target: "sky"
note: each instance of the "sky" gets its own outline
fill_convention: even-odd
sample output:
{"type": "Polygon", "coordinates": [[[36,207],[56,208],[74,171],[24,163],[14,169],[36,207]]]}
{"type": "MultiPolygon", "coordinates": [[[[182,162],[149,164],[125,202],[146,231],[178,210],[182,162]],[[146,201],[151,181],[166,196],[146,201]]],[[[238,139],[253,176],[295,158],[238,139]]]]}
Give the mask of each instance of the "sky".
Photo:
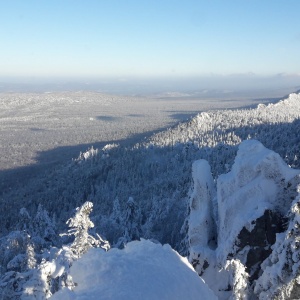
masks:
{"type": "Polygon", "coordinates": [[[292,78],[296,82],[300,77],[300,20],[299,16],[300,0],[185,0],[166,0],[160,1],[138,0],[53,0],[49,1],[43,0],[0,0],[0,75],[0,79],[15,78],[31,79],[62,78],[92,80],[113,78],[124,81],[134,78],[150,78],[155,79],[168,78],[217,78],[258,77],[292,78]]]}

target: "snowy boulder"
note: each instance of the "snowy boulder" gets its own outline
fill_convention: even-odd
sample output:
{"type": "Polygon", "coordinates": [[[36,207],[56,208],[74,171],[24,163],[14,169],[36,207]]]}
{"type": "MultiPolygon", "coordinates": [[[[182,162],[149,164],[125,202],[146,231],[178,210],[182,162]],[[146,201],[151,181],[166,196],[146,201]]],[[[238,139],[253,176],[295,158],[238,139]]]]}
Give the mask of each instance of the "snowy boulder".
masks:
{"type": "Polygon", "coordinates": [[[168,245],[155,244],[146,240],[129,242],[126,247],[122,250],[114,248],[107,252],[104,252],[98,249],[91,249],[72,265],[70,274],[77,285],[73,292],[66,288],[53,295],[52,299],[115,299],[113,300],[122,299],[150,299],[206,299],[218,299],[193,269],[186,259],[182,257],[168,245]]]}

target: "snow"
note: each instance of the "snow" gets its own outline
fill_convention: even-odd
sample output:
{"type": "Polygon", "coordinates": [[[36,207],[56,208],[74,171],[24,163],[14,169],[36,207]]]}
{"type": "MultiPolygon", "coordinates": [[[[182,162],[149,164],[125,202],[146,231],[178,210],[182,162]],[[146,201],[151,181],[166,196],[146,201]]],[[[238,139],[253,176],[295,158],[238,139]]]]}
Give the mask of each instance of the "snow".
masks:
{"type": "Polygon", "coordinates": [[[51,299],[55,300],[60,299],[112,299],[116,300],[120,299],[129,299],[133,300],[148,299],[204,299],[208,300],[217,298],[193,269],[186,259],[182,257],[168,245],[155,244],[147,240],[141,240],[128,243],[124,250],[115,249],[105,252],[99,249],[91,249],[77,261],[72,265],[70,273],[74,281],[77,285],[73,292],[65,288],[53,295],[51,299]]]}

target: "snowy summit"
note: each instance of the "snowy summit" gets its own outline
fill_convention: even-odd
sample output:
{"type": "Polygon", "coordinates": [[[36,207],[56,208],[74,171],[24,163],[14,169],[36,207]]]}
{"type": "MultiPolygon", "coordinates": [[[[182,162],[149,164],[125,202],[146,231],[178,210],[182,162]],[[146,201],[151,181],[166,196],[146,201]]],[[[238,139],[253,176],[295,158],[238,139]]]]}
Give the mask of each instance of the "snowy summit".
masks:
{"type": "Polygon", "coordinates": [[[160,300],[179,299],[200,300],[198,299],[212,300],[217,298],[204,282],[193,269],[186,259],[182,257],[168,245],[155,244],[146,240],[129,242],[124,250],[112,249],[108,252],[104,252],[98,249],[92,249],[79,260],[74,263],[70,273],[73,279],[77,284],[73,291],[66,288],[56,293],[51,299],[56,300],[62,299],[66,300],[81,299],[108,299],[121,300],[125,299],[138,300],[143,299],[147,300],[160,299],[160,300]]]}

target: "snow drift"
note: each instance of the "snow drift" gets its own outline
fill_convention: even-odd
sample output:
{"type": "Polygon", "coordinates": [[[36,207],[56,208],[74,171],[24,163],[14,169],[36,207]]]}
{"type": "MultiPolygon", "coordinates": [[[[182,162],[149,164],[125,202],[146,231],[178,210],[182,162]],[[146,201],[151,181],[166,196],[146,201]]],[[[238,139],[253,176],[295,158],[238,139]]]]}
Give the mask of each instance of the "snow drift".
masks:
{"type": "Polygon", "coordinates": [[[75,262],[71,268],[71,276],[77,285],[72,292],[66,288],[53,295],[52,299],[112,299],[116,300],[120,299],[162,299],[200,299],[217,299],[213,293],[192,268],[187,259],[182,257],[168,245],[155,244],[146,240],[129,242],[123,250],[115,249],[105,252],[98,249],[90,249],[82,258],[75,262]]]}

